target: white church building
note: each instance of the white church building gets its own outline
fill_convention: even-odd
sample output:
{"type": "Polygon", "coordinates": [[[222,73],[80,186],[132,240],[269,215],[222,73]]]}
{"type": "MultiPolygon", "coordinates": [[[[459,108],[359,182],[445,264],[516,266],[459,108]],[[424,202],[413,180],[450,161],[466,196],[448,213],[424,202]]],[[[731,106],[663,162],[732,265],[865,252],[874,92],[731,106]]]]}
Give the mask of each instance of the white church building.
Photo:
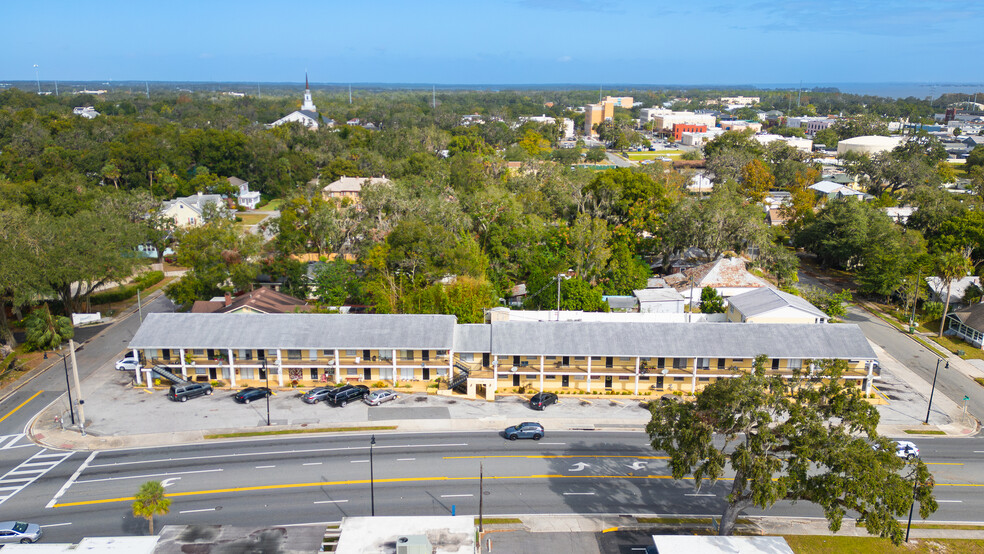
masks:
{"type": "Polygon", "coordinates": [[[293,112],[277,120],[268,126],[273,127],[293,122],[297,122],[312,130],[317,130],[319,126],[319,116],[315,105],[312,99],[307,74],[305,76],[305,90],[301,109],[293,112]]]}

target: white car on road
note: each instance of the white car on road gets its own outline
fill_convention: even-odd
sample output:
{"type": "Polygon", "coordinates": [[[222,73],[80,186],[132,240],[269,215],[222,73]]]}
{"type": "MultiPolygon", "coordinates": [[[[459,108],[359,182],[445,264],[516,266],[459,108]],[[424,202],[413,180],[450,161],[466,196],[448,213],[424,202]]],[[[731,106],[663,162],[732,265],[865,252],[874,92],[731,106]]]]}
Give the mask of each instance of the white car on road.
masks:
{"type": "Polygon", "coordinates": [[[919,456],[919,449],[914,443],[907,441],[896,441],[896,456],[910,460],[919,456]]]}

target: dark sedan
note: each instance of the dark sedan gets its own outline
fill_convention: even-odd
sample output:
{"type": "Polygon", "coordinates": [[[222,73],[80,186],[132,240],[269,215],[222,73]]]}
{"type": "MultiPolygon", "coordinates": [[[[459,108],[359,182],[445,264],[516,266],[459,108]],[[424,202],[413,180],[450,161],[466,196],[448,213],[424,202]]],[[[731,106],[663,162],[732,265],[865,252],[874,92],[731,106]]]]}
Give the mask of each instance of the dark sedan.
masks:
{"type": "Polygon", "coordinates": [[[313,404],[325,400],[333,389],[328,387],[317,387],[303,394],[301,399],[306,403],[313,404]]]}
{"type": "Polygon", "coordinates": [[[234,400],[241,403],[248,404],[252,401],[264,398],[269,396],[273,393],[268,387],[250,387],[237,392],[234,396],[234,400]]]}
{"type": "Polygon", "coordinates": [[[529,402],[531,408],[537,410],[543,410],[548,406],[557,402],[559,397],[556,394],[548,392],[541,392],[532,396],[529,402]]]}

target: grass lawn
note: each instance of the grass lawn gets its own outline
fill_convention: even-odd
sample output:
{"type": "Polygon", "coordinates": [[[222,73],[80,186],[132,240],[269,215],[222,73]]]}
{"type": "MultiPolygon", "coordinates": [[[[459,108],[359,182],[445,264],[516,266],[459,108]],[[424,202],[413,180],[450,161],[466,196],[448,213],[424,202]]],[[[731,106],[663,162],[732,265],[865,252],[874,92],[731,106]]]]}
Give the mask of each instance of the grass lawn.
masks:
{"type": "Polygon", "coordinates": [[[235,215],[243,220],[239,223],[242,225],[255,225],[257,224],[268,216],[268,214],[246,212],[242,212],[235,215]]]}
{"type": "Polygon", "coordinates": [[[823,536],[789,535],[783,536],[793,551],[798,554],[829,554],[834,553],[867,554],[891,554],[904,553],[913,554],[946,552],[968,554],[984,554],[984,540],[958,539],[911,539],[909,543],[896,546],[886,539],[873,537],[823,536]]]}
{"type": "Polygon", "coordinates": [[[272,211],[279,210],[281,203],[282,205],[283,200],[279,198],[273,199],[266,203],[258,205],[257,209],[261,210],[272,211]]]}
{"type": "Polygon", "coordinates": [[[635,161],[653,159],[661,157],[678,158],[685,152],[680,150],[674,149],[672,150],[663,150],[652,152],[647,151],[645,152],[626,152],[621,156],[626,157],[630,160],[635,161]]]}

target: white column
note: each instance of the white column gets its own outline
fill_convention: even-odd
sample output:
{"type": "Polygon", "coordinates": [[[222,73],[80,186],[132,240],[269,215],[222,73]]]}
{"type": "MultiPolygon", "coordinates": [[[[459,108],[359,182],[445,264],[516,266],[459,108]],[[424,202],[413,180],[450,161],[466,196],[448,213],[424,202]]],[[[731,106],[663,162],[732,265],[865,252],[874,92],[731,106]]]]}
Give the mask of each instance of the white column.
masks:
{"type": "Polygon", "coordinates": [[[874,366],[873,361],[870,360],[866,362],[867,372],[867,377],[865,383],[864,391],[866,394],[871,392],[873,381],[873,368],[874,366]]]}
{"type": "Polygon", "coordinates": [[[397,363],[397,350],[393,348],[392,353],[392,359],[393,377],[393,381],[395,387],[399,379],[399,375],[397,363]]]}
{"type": "Polygon", "coordinates": [[[336,384],[341,384],[340,363],[339,350],[334,348],[334,366],[335,380],[336,384]]]}
{"type": "Polygon", "coordinates": [[[236,379],[236,373],[235,368],[233,365],[230,370],[230,387],[232,388],[236,388],[237,384],[236,379]]]}
{"type": "Polygon", "coordinates": [[[277,354],[277,360],[278,382],[280,387],[284,386],[283,374],[282,357],[282,352],[279,348],[276,350],[277,354]]]}
{"type": "Polygon", "coordinates": [[[186,364],[185,355],[186,350],[182,347],[179,351],[181,371],[183,378],[187,380],[187,368],[186,364]]]}
{"type": "MultiPolygon", "coordinates": [[[[234,374],[235,370],[235,367],[233,355],[233,349],[229,348],[231,349],[228,349],[228,356],[230,375],[234,374]]],[[[221,369],[221,364],[220,367],[221,369]]]]}
{"type": "Polygon", "coordinates": [[[635,389],[634,394],[637,395],[639,394],[639,386],[640,364],[640,357],[637,356],[635,363],[635,389]]]}
{"type": "Polygon", "coordinates": [[[591,372],[592,362],[592,356],[588,355],[587,358],[587,387],[586,392],[590,393],[592,388],[591,372]]]}
{"type": "Polygon", "coordinates": [[[492,361],[493,377],[495,384],[497,390],[498,382],[498,356],[494,355],[492,361]]]}
{"type": "Polygon", "coordinates": [[[544,389],[544,366],[545,356],[541,355],[540,358],[540,391],[542,392],[544,389]]]}
{"type": "Polygon", "coordinates": [[[133,357],[138,361],[136,366],[135,373],[135,380],[138,385],[142,383],[142,379],[141,374],[143,369],[141,363],[139,362],[140,358],[139,353],[137,349],[132,349],[133,357]]]}
{"type": "Polygon", "coordinates": [[[691,389],[692,394],[696,394],[697,370],[697,358],[693,359],[692,382],[692,391],[691,389]]]}
{"type": "Polygon", "coordinates": [[[454,353],[452,349],[447,350],[448,360],[448,366],[447,379],[450,380],[453,376],[454,353]]]}

